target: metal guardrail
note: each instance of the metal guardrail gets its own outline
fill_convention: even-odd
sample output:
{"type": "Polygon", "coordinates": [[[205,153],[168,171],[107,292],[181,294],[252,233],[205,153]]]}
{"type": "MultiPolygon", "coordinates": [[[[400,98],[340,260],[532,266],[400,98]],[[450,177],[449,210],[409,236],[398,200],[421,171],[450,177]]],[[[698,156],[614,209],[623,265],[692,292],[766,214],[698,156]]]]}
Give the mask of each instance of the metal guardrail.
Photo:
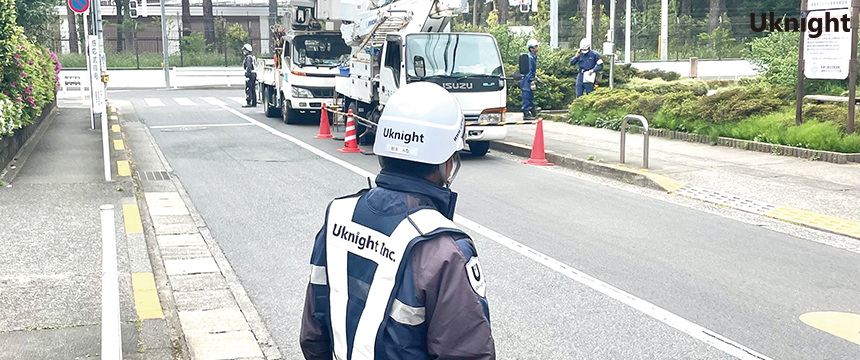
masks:
{"type": "Polygon", "coordinates": [[[648,168],[649,142],[649,125],[647,120],[644,116],[627,114],[623,119],[621,125],[620,154],[620,163],[625,163],[625,155],[626,135],[628,124],[628,120],[639,120],[642,124],[644,128],[644,136],[643,159],[643,168],[648,168]]]}

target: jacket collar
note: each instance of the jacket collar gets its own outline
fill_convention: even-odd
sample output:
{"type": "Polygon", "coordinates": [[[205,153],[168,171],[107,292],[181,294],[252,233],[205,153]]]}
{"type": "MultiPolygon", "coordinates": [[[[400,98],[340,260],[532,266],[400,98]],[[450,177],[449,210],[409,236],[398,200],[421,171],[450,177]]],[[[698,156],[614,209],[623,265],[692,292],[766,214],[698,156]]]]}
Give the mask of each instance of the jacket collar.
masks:
{"type": "Polygon", "coordinates": [[[410,193],[426,196],[432,201],[437,210],[450,220],[453,220],[457,197],[457,193],[433,183],[428,180],[416,177],[383,171],[377,175],[375,182],[380,187],[395,191],[410,193]]]}

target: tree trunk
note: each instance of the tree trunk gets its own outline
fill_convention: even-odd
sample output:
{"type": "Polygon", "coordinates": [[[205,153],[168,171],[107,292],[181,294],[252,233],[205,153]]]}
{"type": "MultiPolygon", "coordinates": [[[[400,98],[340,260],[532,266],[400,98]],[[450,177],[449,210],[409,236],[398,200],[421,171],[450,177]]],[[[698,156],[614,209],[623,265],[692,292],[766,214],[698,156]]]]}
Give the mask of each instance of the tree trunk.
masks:
{"type": "Polygon", "coordinates": [[[70,6],[66,6],[67,12],[68,23],[69,37],[69,45],[70,53],[78,53],[78,44],[77,21],[77,17],[75,12],[71,10],[70,6]]]}
{"type": "Polygon", "coordinates": [[[116,50],[118,53],[123,51],[124,42],[124,38],[122,30],[122,24],[124,20],[123,3],[128,0],[116,0],[116,10],[117,16],[115,17],[117,26],[116,32],[117,36],[116,45],[116,50]]]}
{"type": "Polygon", "coordinates": [[[504,25],[508,23],[508,17],[509,5],[507,0],[498,0],[496,8],[498,9],[498,23],[504,25]]]}
{"type": "Polygon", "coordinates": [[[213,7],[212,0],[203,0],[204,29],[204,36],[206,40],[207,45],[211,45],[215,43],[214,21],[213,12],[213,7]]]}
{"type": "Polygon", "coordinates": [[[709,18],[709,22],[708,33],[712,33],[719,25],[719,20],[721,7],[726,7],[722,0],[710,0],[709,18]]]}
{"type": "Polygon", "coordinates": [[[181,24],[183,36],[191,36],[191,26],[192,20],[190,10],[190,0],[181,0],[182,16],[182,24],[181,24]]]}
{"type": "Polygon", "coordinates": [[[681,14],[690,16],[691,14],[691,0],[681,0],[681,14]]]}
{"type": "Polygon", "coordinates": [[[473,26],[478,26],[482,25],[482,17],[484,9],[484,0],[475,0],[474,2],[473,13],[473,18],[472,22],[473,26]]]}
{"type": "Polygon", "coordinates": [[[602,0],[593,0],[593,20],[592,39],[588,39],[592,42],[592,49],[594,49],[596,44],[603,43],[599,40],[605,38],[605,29],[601,29],[600,25],[600,21],[602,13],[602,0]]]}

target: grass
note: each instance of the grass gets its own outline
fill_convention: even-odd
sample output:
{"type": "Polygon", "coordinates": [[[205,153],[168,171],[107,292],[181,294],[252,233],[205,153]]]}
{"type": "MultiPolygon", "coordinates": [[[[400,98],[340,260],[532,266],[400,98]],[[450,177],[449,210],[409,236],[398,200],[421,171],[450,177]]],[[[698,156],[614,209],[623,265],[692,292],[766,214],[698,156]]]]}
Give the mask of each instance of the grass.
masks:
{"type": "MultiPolygon", "coordinates": [[[[225,60],[224,54],[206,52],[202,53],[192,53],[171,55],[169,59],[170,66],[180,67],[185,66],[241,66],[242,62],[242,58],[232,55],[228,55],[225,60]]],[[[108,54],[106,58],[108,69],[115,69],[130,68],[134,69],[143,68],[159,68],[163,66],[163,57],[162,53],[143,53],[136,55],[130,52],[108,54]]],[[[86,68],[86,57],[82,54],[58,54],[59,59],[64,68],[76,68],[81,69],[86,68]]]]}

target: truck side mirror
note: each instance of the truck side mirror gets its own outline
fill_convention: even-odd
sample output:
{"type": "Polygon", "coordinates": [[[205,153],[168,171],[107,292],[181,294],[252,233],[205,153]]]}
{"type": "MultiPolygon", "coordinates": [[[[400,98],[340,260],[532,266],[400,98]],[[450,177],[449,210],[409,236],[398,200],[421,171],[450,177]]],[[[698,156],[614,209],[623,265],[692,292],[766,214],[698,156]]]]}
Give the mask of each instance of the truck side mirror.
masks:
{"type": "Polygon", "coordinates": [[[525,74],[529,73],[529,59],[528,54],[524,53],[521,53],[519,57],[519,73],[521,74],[525,74]]]}
{"type": "Polygon", "coordinates": [[[416,55],[413,59],[413,66],[415,70],[415,72],[417,76],[422,78],[426,76],[426,70],[424,64],[424,58],[420,56],[416,55]]]}

